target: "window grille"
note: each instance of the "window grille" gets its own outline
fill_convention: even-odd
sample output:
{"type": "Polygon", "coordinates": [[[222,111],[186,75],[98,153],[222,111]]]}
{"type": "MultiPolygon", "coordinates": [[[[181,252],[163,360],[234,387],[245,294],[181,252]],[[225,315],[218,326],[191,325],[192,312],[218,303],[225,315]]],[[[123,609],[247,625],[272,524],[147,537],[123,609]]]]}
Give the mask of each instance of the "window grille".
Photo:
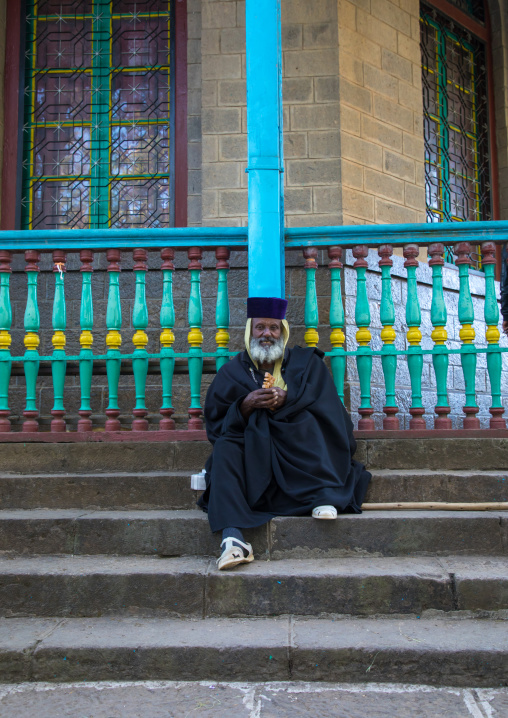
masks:
{"type": "Polygon", "coordinates": [[[28,0],[27,5],[24,98],[22,227],[33,229],[131,227],[166,227],[174,224],[173,151],[172,13],[171,2],[160,0],[28,0]]]}
{"type": "MultiPolygon", "coordinates": [[[[433,8],[421,4],[421,36],[426,188],[427,222],[488,220],[492,218],[489,155],[487,81],[485,46],[481,41],[433,8]]],[[[448,259],[453,262],[453,255],[448,254],[448,259]]],[[[478,254],[477,265],[481,261],[478,254]]]]}
{"type": "Polygon", "coordinates": [[[483,0],[448,0],[452,4],[460,10],[483,24],[485,21],[485,13],[483,0]]]}

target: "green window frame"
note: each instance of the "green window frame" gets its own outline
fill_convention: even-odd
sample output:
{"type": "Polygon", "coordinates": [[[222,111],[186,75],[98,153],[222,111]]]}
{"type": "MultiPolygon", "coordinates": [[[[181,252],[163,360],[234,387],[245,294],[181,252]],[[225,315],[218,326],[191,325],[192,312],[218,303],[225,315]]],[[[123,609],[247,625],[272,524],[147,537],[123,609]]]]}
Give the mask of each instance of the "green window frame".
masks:
{"type": "Polygon", "coordinates": [[[88,228],[173,226],[174,222],[174,55],[172,2],[159,0],[92,0],[82,1],[28,0],[27,5],[24,98],[22,208],[22,228],[29,229],[84,227],[88,228]]]}

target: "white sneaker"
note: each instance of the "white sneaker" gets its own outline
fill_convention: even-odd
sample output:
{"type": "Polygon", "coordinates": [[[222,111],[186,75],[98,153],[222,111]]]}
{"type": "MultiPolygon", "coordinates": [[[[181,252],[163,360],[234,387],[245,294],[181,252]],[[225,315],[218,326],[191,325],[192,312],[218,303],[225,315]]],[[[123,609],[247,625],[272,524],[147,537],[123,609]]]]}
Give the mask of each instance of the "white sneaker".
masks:
{"type": "Polygon", "coordinates": [[[223,551],[220,557],[217,561],[218,570],[225,570],[233,568],[239,564],[252,562],[254,558],[251,544],[245,543],[236,538],[228,537],[220,543],[221,549],[224,545],[223,551]],[[246,557],[244,554],[243,547],[249,554],[246,557]],[[234,541],[243,548],[233,545],[234,541]]]}
{"type": "Polygon", "coordinates": [[[318,519],[323,519],[332,520],[337,518],[337,512],[336,507],[328,505],[320,506],[314,508],[312,512],[312,517],[318,519]]]}

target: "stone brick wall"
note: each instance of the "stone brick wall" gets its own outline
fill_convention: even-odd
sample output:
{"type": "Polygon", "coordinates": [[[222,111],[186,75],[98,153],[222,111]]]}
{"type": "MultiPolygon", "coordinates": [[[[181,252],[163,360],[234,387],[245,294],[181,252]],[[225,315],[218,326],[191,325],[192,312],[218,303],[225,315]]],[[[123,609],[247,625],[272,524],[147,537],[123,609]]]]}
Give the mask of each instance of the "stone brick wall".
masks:
{"type": "MultiPolygon", "coordinates": [[[[283,0],[282,8],[285,198],[286,224],[290,226],[341,224],[340,185],[340,152],[338,88],[337,5],[331,0],[310,3],[306,0],[283,0]]],[[[247,177],[245,173],[247,150],[245,57],[245,3],[235,0],[203,0],[202,6],[203,202],[203,223],[209,225],[235,226],[247,224],[247,177]]]]}
{"type": "Polygon", "coordinates": [[[424,163],[419,12],[419,0],[338,0],[340,117],[342,157],[342,203],[344,224],[425,222],[424,163]]]}
{"type": "Polygon", "coordinates": [[[234,0],[202,0],[202,140],[203,144],[202,161],[202,208],[203,224],[210,226],[239,226],[246,223],[247,211],[247,176],[245,172],[247,153],[246,119],[245,60],[245,3],[234,0]]]}

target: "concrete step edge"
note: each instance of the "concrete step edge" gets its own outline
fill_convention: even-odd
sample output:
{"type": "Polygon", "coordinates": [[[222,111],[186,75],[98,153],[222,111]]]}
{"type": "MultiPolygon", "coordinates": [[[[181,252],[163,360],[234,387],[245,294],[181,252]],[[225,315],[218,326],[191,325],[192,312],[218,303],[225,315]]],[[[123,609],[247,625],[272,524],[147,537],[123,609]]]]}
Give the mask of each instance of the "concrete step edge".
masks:
{"type": "Polygon", "coordinates": [[[287,614],[424,615],[429,611],[457,612],[501,612],[508,618],[508,581],[507,560],[481,557],[411,558],[403,557],[289,560],[270,562],[255,562],[227,572],[217,571],[214,558],[190,557],[163,559],[148,557],[62,556],[0,558],[0,615],[7,616],[177,616],[271,616],[287,614]]]}
{"type": "Polygon", "coordinates": [[[163,619],[0,619],[0,680],[6,682],[24,681],[135,680],[219,680],[225,676],[230,680],[303,680],[349,682],[398,682],[435,685],[493,687],[507,684],[508,643],[506,622],[483,620],[344,619],[338,620],[286,617],[267,619],[209,619],[190,621],[163,619]]]}
{"type": "MultiPolygon", "coordinates": [[[[191,488],[191,471],[173,472],[161,472],[105,473],[17,475],[0,475],[0,509],[4,510],[48,508],[77,509],[81,510],[178,509],[193,508],[199,493],[191,488]]],[[[407,501],[483,502],[497,502],[508,501],[508,476],[497,472],[423,472],[382,470],[374,472],[365,500],[370,503],[407,501]]]]}
{"type": "Polygon", "coordinates": [[[251,564],[239,566],[233,571],[217,571],[214,558],[203,556],[168,557],[150,556],[123,556],[103,554],[87,555],[57,555],[20,556],[7,558],[0,556],[0,576],[14,575],[39,576],[61,575],[68,577],[84,577],[88,575],[117,576],[134,574],[161,575],[213,574],[227,581],[240,576],[244,579],[263,577],[269,578],[296,577],[303,579],[316,577],[345,578],[357,576],[398,575],[413,575],[425,578],[462,574],[471,579],[501,577],[508,581],[508,560],[502,557],[469,556],[451,555],[444,557],[363,557],[288,559],[276,562],[256,561],[251,564]]]}
{"type": "MultiPolygon", "coordinates": [[[[380,556],[451,555],[456,554],[501,556],[508,554],[508,512],[392,511],[369,511],[359,515],[343,514],[335,521],[317,521],[309,517],[277,517],[269,524],[245,532],[246,541],[251,542],[257,558],[326,558],[352,556],[380,556]]],[[[211,533],[206,515],[198,510],[60,510],[0,510],[0,551],[15,555],[23,554],[138,555],[183,556],[216,556],[219,549],[219,537],[211,533]]]]}
{"type": "MultiPolygon", "coordinates": [[[[0,520],[36,517],[40,518],[85,519],[100,517],[104,518],[119,519],[131,518],[154,519],[167,518],[194,519],[198,518],[207,519],[206,514],[199,509],[127,509],[123,510],[111,509],[81,509],[77,508],[63,509],[55,509],[38,508],[34,509],[0,509],[0,520]]],[[[456,518],[478,518],[487,517],[508,518],[508,511],[497,510],[475,511],[419,510],[373,510],[365,511],[361,515],[348,513],[339,514],[336,520],[323,522],[312,519],[313,524],[337,525],[344,521],[364,521],[374,519],[388,519],[399,518],[405,520],[438,517],[452,520],[456,518]]],[[[276,516],[270,523],[276,523],[282,521],[311,521],[311,516],[276,516]]]]}
{"type": "MultiPolygon", "coordinates": [[[[91,471],[59,473],[55,472],[32,472],[28,473],[6,472],[0,472],[0,481],[4,480],[47,479],[51,478],[61,480],[77,480],[93,478],[97,479],[142,477],[146,479],[154,478],[189,477],[194,473],[201,471],[204,467],[200,466],[193,469],[181,470],[166,470],[112,471],[91,471]]],[[[501,470],[463,469],[383,468],[371,468],[370,472],[374,478],[382,478],[395,476],[408,478],[415,477],[449,477],[468,478],[472,476],[483,476],[508,480],[508,469],[501,470]]]]}

